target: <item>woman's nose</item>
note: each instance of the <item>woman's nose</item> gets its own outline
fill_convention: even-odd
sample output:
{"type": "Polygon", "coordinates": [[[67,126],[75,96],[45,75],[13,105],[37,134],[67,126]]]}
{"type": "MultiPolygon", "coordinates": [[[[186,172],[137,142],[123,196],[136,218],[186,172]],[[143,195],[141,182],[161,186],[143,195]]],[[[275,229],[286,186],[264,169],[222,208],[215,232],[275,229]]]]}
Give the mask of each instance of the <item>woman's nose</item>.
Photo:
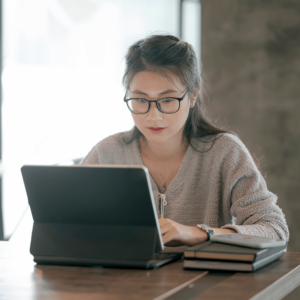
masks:
{"type": "Polygon", "coordinates": [[[152,102],[150,104],[150,108],[147,114],[147,119],[152,120],[162,120],[163,118],[163,113],[159,111],[156,105],[156,103],[152,102]]]}

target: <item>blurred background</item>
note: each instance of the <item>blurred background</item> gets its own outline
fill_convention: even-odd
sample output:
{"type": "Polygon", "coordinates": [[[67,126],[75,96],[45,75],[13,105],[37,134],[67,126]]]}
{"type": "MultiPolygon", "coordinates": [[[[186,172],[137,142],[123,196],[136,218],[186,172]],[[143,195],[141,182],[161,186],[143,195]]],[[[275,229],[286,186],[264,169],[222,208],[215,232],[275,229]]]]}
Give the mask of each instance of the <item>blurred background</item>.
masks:
{"type": "Polygon", "coordinates": [[[0,238],[5,240],[28,236],[22,233],[27,224],[32,225],[31,215],[27,209],[27,200],[19,168],[24,164],[51,164],[71,162],[86,155],[93,145],[108,135],[130,129],[133,125],[130,115],[122,101],[124,93],[121,81],[124,70],[124,56],[129,46],[137,40],[153,33],[169,33],[180,37],[193,45],[202,64],[207,96],[211,115],[218,125],[236,132],[252,153],[259,160],[262,172],[271,191],[278,195],[278,203],[285,213],[291,234],[288,251],[300,251],[299,229],[300,194],[300,0],[257,0],[253,1],[231,0],[151,0],[1,0],[1,45],[2,61],[1,152],[2,190],[0,212],[0,238]]]}
{"type": "MultiPolygon", "coordinates": [[[[84,157],[97,142],[109,135],[132,128],[133,122],[130,114],[123,101],[125,91],[121,82],[125,67],[124,57],[130,45],[139,39],[153,33],[167,33],[179,36],[191,43],[200,58],[201,7],[199,1],[161,0],[24,0],[2,0],[2,107],[1,131],[2,151],[2,187],[0,240],[15,239],[22,228],[13,234],[28,206],[26,195],[20,169],[23,164],[66,164],[77,158],[84,157]]],[[[20,237],[30,240],[29,236],[23,232],[20,237]]],[[[28,211],[28,220],[32,217],[28,211]]]]}

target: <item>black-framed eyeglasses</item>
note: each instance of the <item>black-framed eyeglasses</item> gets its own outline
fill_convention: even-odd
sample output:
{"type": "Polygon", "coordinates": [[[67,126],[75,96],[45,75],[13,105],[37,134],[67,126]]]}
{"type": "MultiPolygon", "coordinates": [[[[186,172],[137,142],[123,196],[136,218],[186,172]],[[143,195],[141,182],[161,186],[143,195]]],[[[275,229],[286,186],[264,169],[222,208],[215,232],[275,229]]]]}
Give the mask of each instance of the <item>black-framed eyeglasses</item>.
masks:
{"type": "Polygon", "coordinates": [[[156,100],[149,100],[141,98],[134,98],[126,99],[126,93],[124,97],[124,102],[126,102],[128,108],[132,113],[137,114],[145,114],[150,110],[150,106],[151,102],[157,103],[156,104],[156,105],[159,111],[166,114],[172,114],[177,112],[180,108],[180,103],[185,97],[188,91],[188,88],[181,98],[169,97],[167,97],[156,100]]]}

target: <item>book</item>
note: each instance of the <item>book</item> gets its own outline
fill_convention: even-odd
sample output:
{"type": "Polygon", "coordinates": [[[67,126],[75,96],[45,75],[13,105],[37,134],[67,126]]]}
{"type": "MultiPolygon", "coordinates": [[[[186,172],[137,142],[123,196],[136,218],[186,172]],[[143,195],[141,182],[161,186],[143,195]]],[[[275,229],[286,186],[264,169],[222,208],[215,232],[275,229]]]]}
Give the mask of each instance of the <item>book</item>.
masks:
{"type": "Polygon", "coordinates": [[[254,263],[286,249],[286,245],[274,248],[260,249],[248,248],[240,246],[231,245],[212,242],[213,241],[209,241],[186,249],[184,253],[184,259],[200,260],[210,260],[231,261],[246,262],[250,262],[254,263]]]}
{"type": "Polygon", "coordinates": [[[215,235],[211,236],[210,241],[221,243],[247,247],[248,248],[258,248],[263,249],[276,247],[285,246],[287,241],[280,239],[268,238],[264,237],[234,233],[230,233],[232,234],[227,234],[215,235]]]}
{"type": "Polygon", "coordinates": [[[198,260],[184,259],[184,269],[196,269],[215,270],[238,271],[253,272],[261,268],[282,257],[284,251],[282,250],[278,252],[262,259],[256,262],[242,262],[224,261],[202,260],[198,260]]]}

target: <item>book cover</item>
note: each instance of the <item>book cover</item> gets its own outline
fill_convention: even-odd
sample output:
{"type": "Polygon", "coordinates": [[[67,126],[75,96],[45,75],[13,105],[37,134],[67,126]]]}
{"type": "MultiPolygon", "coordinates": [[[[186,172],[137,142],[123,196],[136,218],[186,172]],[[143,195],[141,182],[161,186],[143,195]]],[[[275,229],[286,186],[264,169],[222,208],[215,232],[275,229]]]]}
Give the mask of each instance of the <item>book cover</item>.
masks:
{"type": "Polygon", "coordinates": [[[209,241],[199,245],[189,248],[184,252],[184,259],[207,260],[219,260],[230,261],[253,262],[257,262],[263,259],[286,249],[286,245],[274,248],[262,249],[246,248],[246,247],[217,243],[209,241]]]}
{"type": "Polygon", "coordinates": [[[250,262],[240,262],[226,261],[200,260],[196,260],[184,259],[184,269],[192,269],[215,270],[238,271],[249,272],[253,272],[267,265],[280,258],[283,254],[283,250],[282,250],[274,254],[264,258],[257,262],[252,263],[250,262]]]}

